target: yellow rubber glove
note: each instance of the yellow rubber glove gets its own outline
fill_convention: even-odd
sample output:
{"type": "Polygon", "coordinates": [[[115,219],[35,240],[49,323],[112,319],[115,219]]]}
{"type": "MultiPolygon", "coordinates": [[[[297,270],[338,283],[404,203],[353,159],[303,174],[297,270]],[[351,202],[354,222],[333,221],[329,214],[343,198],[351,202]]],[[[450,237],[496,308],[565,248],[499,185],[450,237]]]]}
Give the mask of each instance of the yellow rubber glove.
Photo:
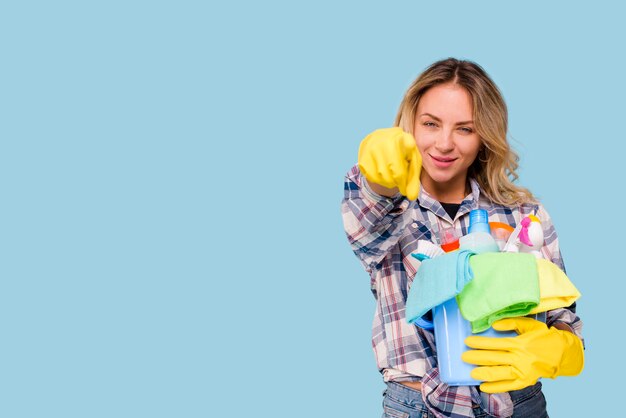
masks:
{"type": "Polygon", "coordinates": [[[540,377],[553,378],[560,376],[573,376],[579,374],[584,366],[584,353],[582,341],[571,332],[560,330],[554,327],[548,328],[545,323],[527,317],[506,318],[494,323],[493,328],[497,330],[516,330],[519,335],[515,337],[495,338],[476,336],[470,336],[465,339],[466,345],[477,350],[469,350],[462,354],[462,361],[484,367],[476,367],[471,373],[472,378],[483,381],[479,388],[484,392],[495,393],[521,389],[534,384],[540,377]]]}
{"type": "Polygon", "coordinates": [[[359,147],[358,164],[361,172],[369,182],[375,183],[388,188],[398,188],[400,193],[411,200],[417,199],[420,186],[420,175],[422,163],[422,158],[418,151],[415,139],[411,134],[405,132],[399,127],[380,129],[371,133],[363,139],[359,147]]]}

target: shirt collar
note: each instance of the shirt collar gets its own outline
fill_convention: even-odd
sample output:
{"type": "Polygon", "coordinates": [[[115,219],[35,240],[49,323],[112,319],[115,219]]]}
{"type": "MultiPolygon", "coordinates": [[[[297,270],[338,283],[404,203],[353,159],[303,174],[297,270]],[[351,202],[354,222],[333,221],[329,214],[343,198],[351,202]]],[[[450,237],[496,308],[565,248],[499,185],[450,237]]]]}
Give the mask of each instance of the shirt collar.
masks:
{"type": "MultiPolygon", "coordinates": [[[[455,219],[479,207],[480,187],[477,181],[473,178],[469,178],[469,180],[471,191],[463,200],[457,213],[455,219]]],[[[453,221],[437,200],[425,191],[421,186],[418,198],[418,204],[423,208],[432,212],[437,216],[450,222],[454,222],[453,221]]]]}

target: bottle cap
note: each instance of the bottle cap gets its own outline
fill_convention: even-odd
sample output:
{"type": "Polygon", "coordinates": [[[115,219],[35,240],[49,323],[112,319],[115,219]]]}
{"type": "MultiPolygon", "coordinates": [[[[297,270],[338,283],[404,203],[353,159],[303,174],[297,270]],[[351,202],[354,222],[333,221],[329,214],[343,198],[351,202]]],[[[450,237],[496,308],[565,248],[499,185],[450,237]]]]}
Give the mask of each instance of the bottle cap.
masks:
{"type": "Polygon", "coordinates": [[[475,209],[470,211],[470,223],[468,233],[483,232],[490,233],[490,229],[488,221],[488,212],[484,209],[475,209]]]}
{"type": "Polygon", "coordinates": [[[454,241],[444,244],[441,245],[442,250],[447,253],[459,249],[460,244],[458,239],[454,241]]]}

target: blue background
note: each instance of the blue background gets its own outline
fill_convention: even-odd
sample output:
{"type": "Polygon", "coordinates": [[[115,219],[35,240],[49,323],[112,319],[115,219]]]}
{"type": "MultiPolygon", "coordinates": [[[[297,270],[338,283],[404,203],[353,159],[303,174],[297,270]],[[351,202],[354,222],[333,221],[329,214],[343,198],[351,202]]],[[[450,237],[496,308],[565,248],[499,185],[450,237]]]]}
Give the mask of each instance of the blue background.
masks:
{"type": "Polygon", "coordinates": [[[184,1],[24,2],[0,5],[0,183],[1,187],[0,348],[0,415],[4,417],[211,417],[222,416],[379,417],[383,386],[369,342],[374,305],[367,276],[347,245],[340,217],[343,175],[355,162],[359,142],[370,130],[391,125],[403,94],[414,78],[432,62],[449,56],[474,60],[485,68],[502,91],[509,108],[511,141],[521,156],[520,181],[542,199],[557,226],[568,274],[584,295],[578,305],[586,339],[586,370],[578,377],[544,381],[551,417],[612,415],[624,374],[621,314],[626,285],[620,268],[625,231],[622,223],[624,150],[624,9],[615,2],[447,2],[440,4],[411,1],[282,2],[274,1],[217,3],[184,1]]]}

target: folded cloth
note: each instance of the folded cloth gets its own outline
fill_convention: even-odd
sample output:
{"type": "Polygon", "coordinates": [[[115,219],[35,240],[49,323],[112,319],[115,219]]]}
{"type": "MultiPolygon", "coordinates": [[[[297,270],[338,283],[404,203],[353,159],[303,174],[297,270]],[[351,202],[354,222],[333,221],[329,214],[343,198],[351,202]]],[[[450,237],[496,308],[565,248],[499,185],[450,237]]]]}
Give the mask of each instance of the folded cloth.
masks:
{"type": "Polygon", "coordinates": [[[536,259],[539,279],[540,293],[540,304],[528,313],[533,314],[543,312],[550,310],[569,306],[578,299],[581,295],[577,289],[562,270],[556,264],[544,259],[536,259]]]}
{"type": "Polygon", "coordinates": [[[432,308],[456,296],[472,278],[472,272],[469,265],[469,257],[475,253],[469,251],[456,251],[432,258],[423,260],[412,283],[406,302],[406,317],[408,322],[412,323],[420,318],[432,308]]]}
{"type": "Polygon", "coordinates": [[[483,253],[471,257],[469,263],[474,277],[457,297],[459,308],[463,317],[471,322],[473,333],[481,332],[489,328],[494,321],[504,318],[526,315],[540,303],[540,293],[536,257],[527,253],[483,253]]]}

